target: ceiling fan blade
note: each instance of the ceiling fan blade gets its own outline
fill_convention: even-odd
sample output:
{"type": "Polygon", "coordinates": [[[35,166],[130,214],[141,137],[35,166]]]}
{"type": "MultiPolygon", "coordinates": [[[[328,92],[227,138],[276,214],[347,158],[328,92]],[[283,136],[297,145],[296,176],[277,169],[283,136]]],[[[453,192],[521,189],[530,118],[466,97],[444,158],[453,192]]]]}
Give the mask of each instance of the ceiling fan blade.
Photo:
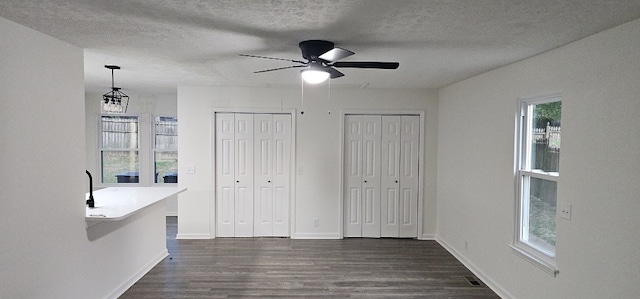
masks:
{"type": "Polygon", "coordinates": [[[319,56],[318,58],[329,62],[333,62],[350,56],[354,54],[356,54],[355,53],[349,50],[337,47],[336,47],[332,49],[319,56]]]}
{"type": "Polygon", "coordinates": [[[297,65],[284,67],[269,69],[258,71],[253,72],[255,73],[262,73],[272,71],[287,69],[303,67],[304,67],[308,66],[306,64],[304,65],[297,65]]]}
{"type": "Polygon", "coordinates": [[[239,56],[256,58],[267,59],[276,60],[287,61],[291,62],[298,63],[306,64],[306,62],[301,61],[297,60],[287,59],[270,57],[253,55],[245,54],[238,54],[239,56]]]}
{"type": "Polygon", "coordinates": [[[328,72],[329,72],[330,76],[331,80],[332,79],[338,78],[343,76],[345,75],[341,72],[331,67],[328,67],[324,69],[328,72]]]}
{"type": "Polygon", "coordinates": [[[400,66],[398,62],[336,62],[330,65],[331,66],[341,68],[364,68],[385,69],[396,69],[400,66]]]}

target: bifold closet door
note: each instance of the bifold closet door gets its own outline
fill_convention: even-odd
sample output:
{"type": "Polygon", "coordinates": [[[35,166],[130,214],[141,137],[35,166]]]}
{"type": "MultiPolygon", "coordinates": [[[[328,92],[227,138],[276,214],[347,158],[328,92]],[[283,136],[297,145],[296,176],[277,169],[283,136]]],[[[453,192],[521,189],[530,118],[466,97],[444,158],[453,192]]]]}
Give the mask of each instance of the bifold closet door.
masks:
{"type": "Polygon", "coordinates": [[[287,236],[289,236],[290,164],[291,156],[291,115],[285,114],[216,113],[216,198],[217,236],[222,237],[287,236]]]}
{"type": "Polygon", "coordinates": [[[381,200],[381,237],[417,237],[418,178],[419,138],[419,116],[382,116],[382,151],[381,200]]]}
{"type": "Polygon", "coordinates": [[[345,237],[380,237],[380,165],[381,117],[377,115],[345,115],[345,122],[345,185],[343,198],[345,199],[345,237]]]}
{"type": "Polygon", "coordinates": [[[216,118],[216,172],[217,226],[217,236],[222,237],[253,237],[253,114],[217,113],[216,118]]]}
{"type": "Polygon", "coordinates": [[[289,236],[289,209],[291,140],[291,116],[287,114],[255,114],[254,119],[254,227],[254,236],[289,236]]]}
{"type": "Polygon", "coordinates": [[[344,217],[344,237],[417,237],[418,178],[419,116],[371,115],[345,115],[344,160],[344,217]]]}

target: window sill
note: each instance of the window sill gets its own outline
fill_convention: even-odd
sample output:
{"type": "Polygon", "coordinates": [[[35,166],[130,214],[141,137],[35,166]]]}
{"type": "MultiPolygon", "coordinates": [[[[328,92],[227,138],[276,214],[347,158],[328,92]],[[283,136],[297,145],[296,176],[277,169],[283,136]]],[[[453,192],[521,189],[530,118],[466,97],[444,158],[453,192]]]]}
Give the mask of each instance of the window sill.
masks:
{"type": "Polygon", "coordinates": [[[534,170],[530,170],[530,172],[534,172],[533,173],[546,175],[558,177],[559,176],[559,172],[549,172],[539,169],[532,169],[534,170]]]}
{"type": "Polygon", "coordinates": [[[555,264],[549,262],[533,254],[522,248],[521,248],[516,245],[510,244],[510,246],[515,254],[526,260],[539,268],[551,276],[556,277],[559,271],[555,264]]]}

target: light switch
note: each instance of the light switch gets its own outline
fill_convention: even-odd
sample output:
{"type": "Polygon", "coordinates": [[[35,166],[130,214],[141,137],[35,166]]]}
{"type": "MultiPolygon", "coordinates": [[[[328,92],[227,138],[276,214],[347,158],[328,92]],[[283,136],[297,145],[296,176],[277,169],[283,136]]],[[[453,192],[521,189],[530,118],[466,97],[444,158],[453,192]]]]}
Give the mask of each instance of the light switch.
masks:
{"type": "Polygon", "coordinates": [[[560,213],[560,217],[564,219],[571,220],[572,206],[571,204],[564,204],[561,206],[560,213]]]}

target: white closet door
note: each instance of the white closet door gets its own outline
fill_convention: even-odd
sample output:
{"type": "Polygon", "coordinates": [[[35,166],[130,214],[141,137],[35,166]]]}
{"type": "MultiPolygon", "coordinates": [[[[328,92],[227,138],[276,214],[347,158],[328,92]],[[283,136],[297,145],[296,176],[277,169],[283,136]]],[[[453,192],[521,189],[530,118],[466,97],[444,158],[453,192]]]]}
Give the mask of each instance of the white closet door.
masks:
{"type": "Polygon", "coordinates": [[[345,127],[344,146],[345,150],[344,157],[344,176],[345,182],[343,198],[344,198],[344,237],[362,237],[361,192],[363,178],[362,173],[362,154],[363,116],[355,115],[345,115],[345,127]]]}
{"type": "Polygon", "coordinates": [[[273,143],[274,149],[272,178],[273,198],[273,231],[271,235],[280,237],[289,236],[289,214],[290,192],[291,147],[292,130],[291,127],[291,114],[273,114],[273,143]]]}
{"type": "Polygon", "coordinates": [[[235,170],[236,174],[235,191],[235,237],[253,237],[253,158],[254,154],[253,149],[253,114],[235,114],[235,170]]]}
{"type": "Polygon", "coordinates": [[[254,236],[271,236],[273,232],[273,187],[272,189],[274,147],[273,142],[273,122],[271,114],[256,114],[254,117],[254,177],[254,236]]]}
{"type": "Polygon", "coordinates": [[[362,196],[362,237],[368,237],[379,238],[381,230],[380,221],[380,174],[381,168],[380,164],[381,158],[381,117],[374,115],[363,116],[363,147],[362,196]]]}
{"type": "Polygon", "coordinates": [[[222,237],[234,237],[235,183],[235,137],[234,114],[224,113],[216,113],[216,194],[217,204],[216,208],[217,228],[217,236],[222,237]]]}
{"type": "Polygon", "coordinates": [[[401,116],[382,116],[382,140],[381,201],[381,237],[399,237],[399,221],[398,216],[399,206],[400,154],[401,116]]]}
{"type": "Polygon", "coordinates": [[[410,237],[417,237],[418,193],[419,180],[418,171],[419,147],[419,138],[420,133],[419,126],[419,116],[402,116],[401,125],[401,144],[400,167],[400,183],[399,224],[400,228],[399,233],[399,237],[405,238],[410,237]]]}
{"type": "Polygon", "coordinates": [[[345,187],[344,191],[345,207],[345,237],[380,237],[380,160],[381,116],[346,115],[345,120],[345,187]]]}
{"type": "Polygon", "coordinates": [[[287,114],[254,114],[254,121],[254,236],[289,236],[289,212],[291,141],[291,116],[287,114]]]}
{"type": "Polygon", "coordinates": [[[222,237],[285,236],[289,236],[290,167],[291,159],[291,115],[216,113],[216,196],[217,236],[222,237]]]}
{"type": "Polygon", "coordinates": [[[345,187],[343,192],[345,217],[345,237],[417,237],[418,196],[419,116],[346,115],[345,120],[345,151],[344,155],[345,187]]]}

